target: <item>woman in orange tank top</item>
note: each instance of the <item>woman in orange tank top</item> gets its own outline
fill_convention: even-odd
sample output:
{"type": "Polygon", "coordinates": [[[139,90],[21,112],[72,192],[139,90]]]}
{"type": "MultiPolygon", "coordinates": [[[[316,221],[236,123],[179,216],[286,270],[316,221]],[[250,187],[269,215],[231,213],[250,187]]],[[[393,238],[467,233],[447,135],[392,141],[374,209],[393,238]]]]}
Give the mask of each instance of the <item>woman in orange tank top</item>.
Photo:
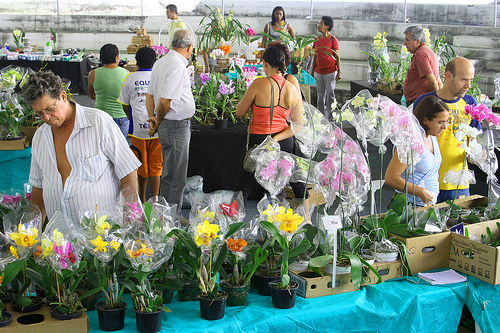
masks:
{"type": "MultiPolygon", "coordinates": [[[[263,58],[263,67],[266,75],[272,79],[262,78],[256,79],[252,84],[238,105],[235,113],[239,117],[245,116],[251,108],[253,114],[250,126],[250,132],[249,147],[260,144],[269,135],[279,143],[282,151],[292,152],[293,148],[293,138],[294,133],[289,121],[300,127],[303,123],[302,102],[300,94],[293,84],[284,79],[282,75],[286,70],[283,52],[279,49],[275,47],[268,47],[264,53],[263,58]],[[270,115],[271,83],[273,85],[274,93],[272,129],[270,126],[270,115]]],[[[260,186],[255,179],[253,173],[249,173],[241,167],[236,185],[236,191],[242,191],[245,201],[248,197],[254,186],[260,186]]]]}

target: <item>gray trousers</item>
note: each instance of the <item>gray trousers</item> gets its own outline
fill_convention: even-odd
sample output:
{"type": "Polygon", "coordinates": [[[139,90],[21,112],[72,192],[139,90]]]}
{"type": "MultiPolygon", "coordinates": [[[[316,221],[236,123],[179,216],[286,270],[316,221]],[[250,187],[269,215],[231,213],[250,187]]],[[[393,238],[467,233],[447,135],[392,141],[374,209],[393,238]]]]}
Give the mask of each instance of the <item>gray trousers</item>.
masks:
{"type": "Polygon", "coordinates": [[[169,204],[177,204],[179,212],[182,207],[182,196],[184,187],[186,183],[187,175],[189,153],[189,149],[191,134],[191,123],[190,119],[177,121],[178,120],[169,120],[163,119],[159,127],[158,132],[159,139],[163,150],[163,169],[161,178],[160,195],[164,197],[169,204]]]}
{"type": "Polygon", "coordinates": [[[329,74],[321,74],[315,73],[317,94],[317,109],[326,116],[329,121],[330,119],[331,109],[331,105],[335,99],[334,88],[335,90],[337,71],[329,74]]]}

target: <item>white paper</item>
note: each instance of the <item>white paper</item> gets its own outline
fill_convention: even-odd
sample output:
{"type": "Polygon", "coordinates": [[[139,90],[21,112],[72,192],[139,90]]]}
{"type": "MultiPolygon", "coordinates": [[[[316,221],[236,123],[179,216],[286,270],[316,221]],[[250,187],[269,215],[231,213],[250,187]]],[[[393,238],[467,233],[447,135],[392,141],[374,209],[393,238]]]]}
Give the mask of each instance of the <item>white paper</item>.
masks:
{"type": "Polygon", "coordinates": [[[449,284],[463,282],[467,281],[467,277],[461,275],[452,269],[442,271],[430,273],[418,273],[417,276],[430,283],[433,285],[449,284]]]}

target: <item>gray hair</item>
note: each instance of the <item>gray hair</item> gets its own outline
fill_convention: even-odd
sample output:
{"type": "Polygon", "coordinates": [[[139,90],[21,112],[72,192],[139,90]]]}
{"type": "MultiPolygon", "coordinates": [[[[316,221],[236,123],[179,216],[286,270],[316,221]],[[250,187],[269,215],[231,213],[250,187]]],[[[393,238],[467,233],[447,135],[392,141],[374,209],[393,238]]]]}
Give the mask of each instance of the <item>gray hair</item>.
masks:
{"type": "Polygon", "coordinates": [[[32,105],[45,95],[48,94],[51,98],[58,99],[62,90],[62,83],[60,77],[56,75],[51,71],[44,71],[42,72],[37,72],[30,75],[28,81],[24,84],[22,88],[23,94],[25,100],[28,105],[32,105]]]}
{"type": "Polygon", "coordinates": [[[413,25],[415,26],[410,26],[405,29],[404,32],[405,35],[409,33],[411,34],[411,39],[415,40],[420,40],[420,41],[422,44],[427,43],[426,36],[422,27],[423,26],[417,25],[413,25]]]}
{"type": "Polygon", "coordinates": [[[190,45],[194,46],[195,42],[195,36],[190,30],[184,29],[178,29],[174,34],[171,45],[173,47],[171,48],[187,49],[190,45]]]}

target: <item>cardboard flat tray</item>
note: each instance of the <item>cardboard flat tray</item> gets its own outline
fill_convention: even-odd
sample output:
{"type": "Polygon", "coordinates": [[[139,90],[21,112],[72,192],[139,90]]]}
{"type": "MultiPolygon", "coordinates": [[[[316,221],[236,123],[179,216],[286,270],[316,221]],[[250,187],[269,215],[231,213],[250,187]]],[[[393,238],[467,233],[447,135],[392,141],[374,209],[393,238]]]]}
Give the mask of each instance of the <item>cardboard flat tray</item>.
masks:
{"type": "Polygon", "coordinates": [[[12,333],[85,333],[89,332],[89,323],[87,314],[84,312],[80,317],[75,319],[62,321],[52,318],[52,317],[49,311],[49,306],[44,305],[37,311],[29,313],[21,313],[13,311],[9,304],[5,304],[5,311],[7,311],[14,315],[12,322],[9,326],[0,328],[1,333],[7,332],[12,333]],[[27,324],[23,324],[20,322],[27,322],[27,324]]]}
{"type": "Polygon", "coordinates": [[[29,144],[26,134],[22,139],[18,140],[1,140],[0,143],[0,150],[22,150],[29,146],[29,144]]]}

